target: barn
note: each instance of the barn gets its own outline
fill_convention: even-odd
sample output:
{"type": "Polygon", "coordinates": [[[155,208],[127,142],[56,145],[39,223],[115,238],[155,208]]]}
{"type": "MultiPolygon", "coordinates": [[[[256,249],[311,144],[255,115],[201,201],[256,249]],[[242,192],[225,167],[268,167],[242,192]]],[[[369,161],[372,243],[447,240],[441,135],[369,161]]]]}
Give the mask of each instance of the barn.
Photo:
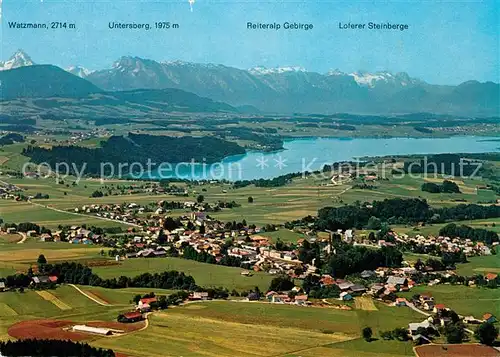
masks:
{"type": "Polygon", "coordinates": [[[75,332],[79,332],[88,333],[106,336],[112,335],[113,330],[106,328],[100,328],[83,325],[74,325],[73,327],[73,331],[75,332]]]}

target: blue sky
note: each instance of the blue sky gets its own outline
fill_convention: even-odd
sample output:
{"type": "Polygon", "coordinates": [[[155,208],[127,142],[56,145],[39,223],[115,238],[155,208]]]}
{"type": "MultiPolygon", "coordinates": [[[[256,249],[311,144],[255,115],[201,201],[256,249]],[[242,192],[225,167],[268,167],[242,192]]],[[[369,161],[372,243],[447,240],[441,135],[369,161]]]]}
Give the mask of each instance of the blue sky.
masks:
{"type": "Polygon", "coordinates": [[[322,73],[337,68],[346,72],[358,70],[404,72],[433,84],[456,84],[471,79],[499,82],[499,14],[500,0],[439,2],[435,1],[362,2],[316,1],[311,0],[295,1],[286,0],[264,1],[220,1],[196,0],[194,11],[190,13],[188,0],[106,0],[3,0],[0,57],[4,61],[18,48],[24,49],[36,63],[50,63],[65,67],[78,64],[91,69],[109,68],[120,56],[129,55],[158,60],[178,60],[215,63],[242,68],[249,68],[258,65],[269,67],[294,65],[322,73]],[[108,29],[108,21],[151,23],[158,21],[168,21],[178,23],[181,29],[140,31],[108,29]],[[338,22],[367,23],[371,21],[409,24],[409,29],[405,31],[338,30],[338,22]],[[8,28],[8,21],[39,22],[59,21],[76,23],[77,30],[14,30],[8,28]],[[245,25],[249,22],[287,22],[313,23],[313,31],[298,31],[248,30],[245,25]]]}

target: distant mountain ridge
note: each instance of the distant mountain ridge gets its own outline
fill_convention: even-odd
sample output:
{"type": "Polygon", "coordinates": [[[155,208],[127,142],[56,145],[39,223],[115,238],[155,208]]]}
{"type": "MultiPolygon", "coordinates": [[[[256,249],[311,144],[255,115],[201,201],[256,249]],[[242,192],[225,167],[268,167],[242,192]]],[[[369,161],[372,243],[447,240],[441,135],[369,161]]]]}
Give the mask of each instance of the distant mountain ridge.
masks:
{"type": "Polygon", "coordinates": [[[58,67],[50,65],[32,65],[26,66],[0,72],[0,99],[7,100],[20,98],[49,97],[57,97],[74,98],[83,97],[93,93],[99,93],[104,91],[87,80],[75,76],[58,67]]]}
{"type": "Polygon", "coordinates": [[[93,71],[80,67],[67,68],[69,72],[87,80],[105,91],[122,91],[127,90],[176,88],[234,106],[253,106],[263,111],[282,113],[329,113],[346,112],[362,114],[393,114],[423,112],[480,116],[499,116],[500,100],[500,87],[498,83],[469,81],[456,86],[448,85],[432,85],[403,73],[394,73],[383,71],[371,73],[362,71],[347,73],[336,70],[323,74],[308,71],[301,67],[288,66],[276,68],[267,68],[260,66],[245,70],[222,65],[193,63],[179,61],[159,62],[138,57],[125,56],[115,61],[109,69],[93,71]]]}
{"type": "Polygon", "coordinates": [[[139,89],[126,91],[106,92],[96,86],[87,80],[74,75],[58,67],[50,65],[30,65],[0,72],[0,96],[4,113],[17,112],[36,114],[47,110],[52,111],[65,112],[69,115],[78,115],[86,117],[113,115],[117,117],[128,116],[141,116],[149,114],[160,115],[166,112],[238,112],[238,109],[224,103],[214,101],[176,88],[154,89],[139,89]]]}

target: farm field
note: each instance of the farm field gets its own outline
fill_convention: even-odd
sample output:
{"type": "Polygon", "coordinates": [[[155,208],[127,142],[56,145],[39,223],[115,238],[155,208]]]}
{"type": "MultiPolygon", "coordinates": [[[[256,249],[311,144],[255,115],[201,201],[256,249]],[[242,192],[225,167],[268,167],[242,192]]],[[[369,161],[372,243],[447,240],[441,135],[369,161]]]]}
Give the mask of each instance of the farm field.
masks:
{"type": "MultiPolygon", "coordinates": [[[[433,194],[421,191],[420,187],[425,182],[442,182],[443,178],[431,178],[409,177],[397,178],[387,173],[388,180],[378,180],[373,183],[376,187],[368,190],[353,188],[354,182],[333,185],[329,180],[311,177],[294,179],[290,184],[280,187],[256,187],[252,185],[234,190],[230,184],[217,183],[198,185],[174,184],[188,189],[190,196],[184,197],[169,195],[154,195],[146,193],[115,195],[96,198],[90,197],[93,191],[104,189],[101,181],[93,179],[83,179],[75,186],[71,185],[75,178],[65,178],[65,185],[57,184],[54,178],[40,179],[16,179],[2,176],[2,180],[22,187],[27,195],[34,195],[39,192],[50,195],[50,199],[34,200],[36,203],[65,211],[82,205],[128,203],[146,204],[157,202],[162,199],[177,201],[194,201],[200,193],[205,197],[205,202],[234,201],[242,206],[217,212],[210,215],[225,221],[241,221],[245,219],[248,223],[260,225],[271,223],[282,223],[309,215],[317,214],[318,209],[327,206],[337,206],[358,201],[362,202],[392,198],[425,198],[432,206],[452,206],[460,202],[471,203],[494,202],[497,197],[492,190],[476,190],[477,185],[484,185],[483,181],[469,179],[457,181],[462,193],[456,194],[433,194]],[[253,203],[248,203],[248,197],[253,197],[253,203]]],[[[0,203],[0,212],[4,217],[4,221],[19,222],[28,214],[33,222],[52,228],[65,222],[79,224],[85,223],[99,225],[104,227],[122,225],[117,222],[112,222],[56,211],[24,202],[2,201],[0,203]]],[[[139,185],[137,181],[106,180],[103,185],[139,185]]],[[[435,232],[440,229],[436,226],[422,227],[421,232],[435,232]]],[[[411,232],[412,227],[398,227],[402,231],[411,232]]],[[[171,215],[180,215],[188,211],[176,210],[171,215]]],[[[477,222],[478,226],[490,222],[477,222]]]]}
{"type": "Polygon", "coordinates": [[[472,257],[468,258],[468,263],[462,264],[457,264],[457,269],[456,273],[460,275],[471,276],[475,274],[499,273],[500,273],[500,247],[497,246],[496,249],[497,254],[495,255],[476,257],[472,257]]]}
{"type": "Polygon", "coordinates": [[[254,273],[253,276],[248,277],[240,275],[244,269],[204,263],[185,259],[168,257],[166,258],[145,258],[129,259],[122,261],[120,265],[105,266],[93,268],[93,271],[102,278],[117,278],[122,275],[129,276],[134,276],[147,272],[151,273],[160,272],[167,270],[175,270],[184,272],[185,274],[193,276],[197,284],[204,287],[224,287],[230,290],[235,289],[240,291],[254,289],[255,285],[260,287],[261,291],[267,290],[272,279],[271,275],[263,273],[254,273]]]}
{"type": "Polygon", "coordinates": [[[64,261],[80,261],[84,262],[99,259],[107,259],[100,255],[101,250],[106,251],[106,248],[84,245],[74,245],[64,242],[41,242],[30,238],[21,244],[11,243],[0,243],[0,277],[10,275],[16,272],[26,272],[29,267],[35,263],[40,254],[44,254],[47,259],[51,262],[64,261]]]}
{"type": "MultiPolygon", "coordinates": [[[[407,234],[411,236],[419,235],[433,235],[437,236],[441,228],[452,222],[447,223],[439,224],[429,224],[423,227],[399,226],[396,225],[391,227],[395,231],[402,234],[407,234]]],[[[470,226],[474,228],[480,228],[493,231],[500,233],[500,218],[494,218],[490,219],[473,220],[457,221],[452,223],[459,225],[465,225],[470,226]]]]}
{"type": "MultiPolygon", "coordinates": [[[[80,225],[85,223],[90,226],[93,225],[103,227],[113,227],[120,226],[124,228],[128,227],[127,225],[117,222],[108,221],[86,216],[73,214],[69,212],[60,212],[42,206],[36,205],[26,202],[17,202],[13,200],[2,200],[0,202],[0,213],[5,222],[16,223],[25,222],[29,216],[29,222],[36,223],[41,226],[44,226],[50,229],[56,229],[60,225],[80,225]]],[[[44,205],[49,204],[48,202],[40,202],[44,205]]],[[[77,200],[70,202],[78,202],[77,200]]],[[[73,207],[76,204],[72,203],[73,207]]]]}
{"type": "MultiPolygon", "coordinates": [[[[417,318],[412,311],[392,308],[377,303],[377,311],[366,311],[358,310],[346,311],[328,308],[302,307],[238,301],[213,301],[189,304],[154,313],[150,318],[149,328],[126,335],[109,338],[92,337],[92,345],[110,348],[134,357],[161,356],[284,356],[299,356],[295,353],[299,351],[301,356],[348,356],[358,352],[363,356],[370,356],[373,345],[358,339],[362,326],[372,326],[375,332],[404,325],[417,318]],[[158,344],[159,339],[164,343],[158,344]]],[[[7,329],[17,322],[44,318],[77,322],[114,321],[117,315],[131,307],[128,301],[137,293],[144,293],[148,289],[126,289],[114,290],[81,286],[82,290],[119,303],[118,305],[101,306],[81,294],[71,286],[62,286],[52,290],[44,291],[42,295],[49,294],[70,308],[64,310],[35,291],[27,290],[23,293],[15,292],[0,293],[0,339],[8,339],[7,329]]],[[[393,343],[381,344],[375,343],[382,356],[405,356],[405,346],[411,348],[411,344],[394,345],[393,343]]],[[[153,289],[158,294],[170,292],[153,289]]]]}
{"type": "Polygon", "coordinates": [[[438,285],[434,286],[419,286],[415,287],[409,292],[397,294],[409,299],[415,294],[428,294],[434,297],[436,303],[442,303],[456,311],[459,314],[465,316],[472,315],[478,318],[482,317],[485,313],[490,313],[496,316],[500,315],[500,293],[498,289],[478,288],[474,288],[457,285],[438,285]]]}
{"type": "MultiPolygon", "coordinates": [[[[468,263],[456,263],[456,274],[463,276],[472,276],[476,274],[500,273],[500,247],[497,246],[496,250],[497,254],[496,255],[482,256],[467,257],[468,263]]],[[[421,261],[425,261],[430,258],[437,258],[427,254],[419,254],[408,252],[403,253],[404,260],[411,263],[415,263],[419,258],[421,261]]]]}
{"type": "Polygon", "coordinates": [[[413,347],[411,343],[407,343],[396,341],[392,341],[378,340],[370,342],[367,342],[363,339],[359,338],[357,339],[330,344],[321,347],[313,348],[297,353],[286,354],[284,357],[388,357],[411,356],[416,356],[413,352],[413,347]]]}
{"type": "Polygon", "coordinates": [[[272,242],[276,242],[279,239],[284,242],[288,242],[297,243],[298,240],[305,238],[304,234],[294,232],[290,230],[283,228],[277,231],[273,232],[267,232],[259,233],[259,236],[267,237],[271,239],[272,242]]]}
{"type": "MultiPolygon", "coordinates": [[[[363,356],[376,357],[371,351],[374,345],[358,339],[361,329],[367,323],[378,321],[378,328],[388,329],[404,325],[416,318],[412,313],[398,312],[399,318],[393,321],[390,307],[380,308],[378,312],[371,311],[370,314],[378,316],[367,319],[364,311],[345,311],[327,308],[301,307],[253,302],[223,302],[214,301],[178,307],[153,315],[148,329],[122,338],[99,340],[94,343],[103,347],[114,348],[118,351],[136,356],[157,356],[159,346],[152,342],[160,338],[164,340],[162,356],[281,356],[286,357],[309,356],[363,356]]],[[[411,343],[382,343],[377,340],[377,351],[382,356],[407,356],[412,350],[411,343]]]]}
{"type": "MultiPolygon", "coordinates": [[[[100,287],[82,286],[78,286],[81,290],[90,295],[105,303],[112,305],[129,305],[134,296],[138,294],[143,295],[153,292],[157,295],[168,295],[176,292],[173,290],[160,289],[136,288],[112,289],[108,289],[100,287]]],[[[88,301],[90,299],[84,298],[88,301]]]]}

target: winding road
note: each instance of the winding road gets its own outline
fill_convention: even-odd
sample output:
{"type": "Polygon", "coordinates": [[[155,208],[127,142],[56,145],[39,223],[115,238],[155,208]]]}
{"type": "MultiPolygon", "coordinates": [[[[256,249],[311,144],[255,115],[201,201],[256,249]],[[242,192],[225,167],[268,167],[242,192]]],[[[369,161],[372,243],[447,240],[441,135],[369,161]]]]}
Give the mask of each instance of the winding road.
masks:
{"type": "Polygon", "coordinates": [[[18,234],[22,236],[22,239],[21,240],[16,243],[18,244],[23,244],[27,239],[28,238],[26,233],[22,232],[18,232],[18,234]]]}

